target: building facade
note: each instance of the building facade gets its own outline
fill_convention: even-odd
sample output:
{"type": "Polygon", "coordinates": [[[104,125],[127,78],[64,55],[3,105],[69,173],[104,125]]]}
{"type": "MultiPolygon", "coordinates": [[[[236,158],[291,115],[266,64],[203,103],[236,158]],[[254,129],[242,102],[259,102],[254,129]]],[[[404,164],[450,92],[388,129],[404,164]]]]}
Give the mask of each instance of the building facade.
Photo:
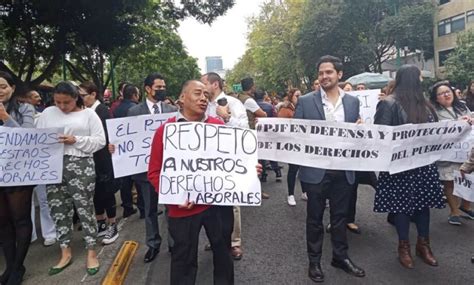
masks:
{"type": "Polygon", "coordinates": [[[223,64],[222,57],[220,56],[210,56],[205,58],[206,62],[206,72],[218,72],[223,70],[223,64]]]}
{"type": "Polygon", "coordinates": [[[434,37],[435,65],[436,76],[440,78],[444,78],[444,62],[448,57],[450,52],[452,52],[456,46],[456,42],[458,34],[466,30],[474,28],[474,0],[436,0],[437,4],[437,13],[435,14],[434,37]]]}

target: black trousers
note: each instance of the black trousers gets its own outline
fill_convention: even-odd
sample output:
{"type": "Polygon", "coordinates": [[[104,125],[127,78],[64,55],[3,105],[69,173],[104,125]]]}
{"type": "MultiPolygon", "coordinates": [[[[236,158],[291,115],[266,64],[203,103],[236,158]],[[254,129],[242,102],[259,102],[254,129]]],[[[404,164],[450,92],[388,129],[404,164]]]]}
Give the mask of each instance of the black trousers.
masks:
{"type": "Polygon", "coordinates": [[[347,219],[347,223],[355,223],[356,209],[358,191],[358,188],[359,184],[367,185],[371,186],[375,189],[377,182],[377,178],[374,172],[362,171],[358,171],[356,172],[355,173],[355,183],[351,186],[352,188],[351,195],[348,212],[347,219]]]}
{"type": "MultiPolygon", "coordinates": [[[[134,181],[133,182],[132,176],[126,176],[118,179],[122,179],[120,191],[120,194],[122,202],[122,206],[125,212],[131,212],[133,209],[133,200],[132,189],[134,181]]],[[[140,211],[140,213],[144,213],[145,212],[145,208],[143,199],[143,195],[138,183],[136,183],[137,193],[138,193],[137,206],[140,211]]]]}
{"type": "Polygon", "coordinates": [[[106,213],[108,218],[116,218],[116,206],[115,193],[108,188],[107,183],[112,183],[111,181],[107,182],[100,182],[96,181],[94,196],[94,204],[96,215],[101,215],[106,213]]]}
{"type": "Polygon", "coordinates": [[[325,208],[326,200],[329,199],[330,209],[331,239],[334,259],[340,260],[348,258],[347,252],[348,248],[346,233],[346,217],[350,198],[351,186],[347,181],[344,171],[327,171],[325,176],[320,184],[301,183],[303,191],[307,193],[308,198],[307,205],[307,216],[306,227],[307,249],[310,263],[320,263],[321,259],[324,233],[323,218],[325,208]]]}
{"type": "Polygon", "coordinates": [[[202,226],[204,226],[213,251],[214,279],[214,284],[234,284],[234,271],[233,262],[230,249],[230,240],[226,241],[226,228],[227,219],[222,217],[222,211],[224,207],[217,207],[213,206],[205,211],[196,215],[182,218],[169,217],[169,231],[174,241],[174,245],[171,255],[171,261],[170,284],[175,285],[192,285],[196,283],[196,277],[198,265],[198,255],[199,234],[202,226]]]}

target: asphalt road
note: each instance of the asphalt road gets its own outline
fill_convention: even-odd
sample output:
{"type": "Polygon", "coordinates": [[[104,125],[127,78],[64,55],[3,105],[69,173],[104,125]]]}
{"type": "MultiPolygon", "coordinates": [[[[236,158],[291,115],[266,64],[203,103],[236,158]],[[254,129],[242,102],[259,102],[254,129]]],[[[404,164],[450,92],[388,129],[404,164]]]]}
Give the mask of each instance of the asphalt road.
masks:
{"type": "MultiPolygon", "coordinates": [[[[474,265],[470,260],[474,252],[474,221],[466,220],[462,227],[449,225],[447,221],[448,209],[432,210],[431,235],[432,249],[440,264],[437,268],[428,266],[415,256],[413,245],[412,252],[415,259],[415,269],[407,270],[400,265],[397,258],[398,241],[395,228],[386,222],[386,215],[372,212],[374,191],[370,186],[360,186],[358,200],[356,221],[361,228],[363,234],[359,235],[348,232],[349,254],[352,260],[366,271],[366,277],[360,278],[352,277],[341,270],[330,267],[331,255],[330,235],[325,235],[322,266],[326,276],[326,284],[474,284],[474,265]]],[[[235,262],[235,284],[314,284],[307,276],[308,263],[306,251],[305,229],[306,209],[306,202],[300,200],[301,192],[299,185],[296,190],[297,206],[289,207],[286,202],[287,189],[284,176],[283,183],[276,183],[273,175],[270,171],[268,182],[263,184],[264,190],[271,195],[270,199],[264,201],[262,207],[242,207],[242,233],[244,256],[242,260],[235,262]]],[[[147,284],[169,284],[169,257],[166,253],[160,255],[148,272],[147,284]]],[[[201,233],[201,247],[199,254],[198,284],[212,284],[212,253],[203,251],[206,240],[203,229],[201,233]]],[[[416,227],[412,224],[410,234],[412,240],[416,242],[416,227]]],[[[325,224],[330,217],[326,209],[325,224]]]]}
{"type": "MultiPolygon", "coordinates": [[[[367,186],[360,186],[357,209],[357,222],[363,232],[360,236],[348,232],[349,254],[352,260],[366,271],[366,278],[356,278],[330,266],[331,254],[331,246],[329,236],[325,235],[322,266],[326,276],[326,284],[474,284],[474,265],[469,260],[474,253],[474,221],[463,220],[465,224],[460,227],[449,225],[447,221],[448,209],[432,210],[431,235],[432,249],[440,264],[437,268],[430,267],[414,256],[414,246],[412,250],[415,262],[415,269],[411,270],[404,269],[397,261],[397,237],[395,229],[385,222],[385,214],[377,214],[372,211],[374,194],[373,189],[367,186]]],[[[305,234],[306,202],[300,200],[301,191],[298,184],[296,191],[297,204],[294,208],[287,205],[285,176],[282,183],[276,183],[273,175],[270,171],[268,182],[263,185],[263,189],[272,196],[260,207],[242,207],[242,232],[244,256],[242,260],[235,262],[235,284],[314,284],[307,276],[307,260],[305,234]]],[[[85,254],[81,232],[75,232],[73,244],[74,263],[61,274],[51,277],[47,276],[47,269],[56,263],[59,257],[59,246],[44,248],[39,240],[32,244],[26,263],[27,271],[24,284],[100,284],[124,240],[134,240],[139,242],[140,246],[129,271],[125,284],[169,284],[169,268],[170,256],[167,252],[167,244],[165,238],[157,259],[152,263],[144,264],[143,259],[147,246],[143,246],[144,236],[144,221],[135,216],[121,222],[122,227],[119,240],[113,245],[97,248],[100,253],[101,271],[94,277],[85,276],[85,254]]],[[[199,256],[198,284],[212,284],[212,253],[203,251],[207,239],[202,229],[199,256]]],[[[166,237],[166,225],[162,216],[160,216],[161,235],[166,237]]],[[[411,225],[411,240],[416,241],[416,227],[411,225]]],[[[0,254],[0,271],[5,263],[0,254]]],[[[329,216],[326,210],[325,223],[329,216]]]]}

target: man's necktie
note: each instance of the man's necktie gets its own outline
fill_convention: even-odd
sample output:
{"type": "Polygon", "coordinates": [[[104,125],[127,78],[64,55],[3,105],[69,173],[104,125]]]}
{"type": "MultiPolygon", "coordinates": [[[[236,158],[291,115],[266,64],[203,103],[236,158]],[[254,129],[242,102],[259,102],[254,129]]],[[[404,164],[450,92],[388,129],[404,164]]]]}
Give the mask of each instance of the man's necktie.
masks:
{"type": "Polygon", "coordinates": [[[159,112],[160,114],[159,109],[157,104],[153,104],[154,114],[159,114],[159,112]]]}

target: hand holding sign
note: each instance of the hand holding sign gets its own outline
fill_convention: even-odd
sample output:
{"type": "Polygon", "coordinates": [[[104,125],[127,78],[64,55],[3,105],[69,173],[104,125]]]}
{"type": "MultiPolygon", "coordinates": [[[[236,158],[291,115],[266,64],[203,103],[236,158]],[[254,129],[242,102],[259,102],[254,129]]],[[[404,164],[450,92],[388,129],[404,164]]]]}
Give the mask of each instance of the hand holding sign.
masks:
{"type": "Polygon", "coordinates": [[[8,120],[10,117],[5,108],[3,104],[3,103],[0,102],[0,120],[4,121],[4,122],[8,120]]]}
{"type": "Polygon", "coordinates": [[[63,134],[58,136],[58,141],[67,145],[71,145],[75,144],[77,140],[76,140],[75,136],[71,135],[65,135],[63,134]]]}

